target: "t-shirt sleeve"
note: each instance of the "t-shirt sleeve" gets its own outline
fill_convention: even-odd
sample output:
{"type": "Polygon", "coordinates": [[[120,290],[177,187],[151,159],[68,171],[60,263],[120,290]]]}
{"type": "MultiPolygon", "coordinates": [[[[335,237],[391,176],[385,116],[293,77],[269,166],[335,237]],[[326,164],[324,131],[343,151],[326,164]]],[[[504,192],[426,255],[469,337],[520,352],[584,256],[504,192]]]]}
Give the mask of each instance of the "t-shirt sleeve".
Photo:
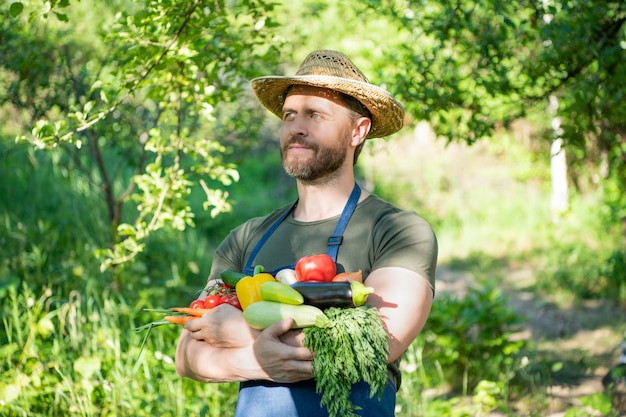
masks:
{"type": "Polygon", "coordinates": [[[379,235],[373,240],[377,242],[376,253],[376,260],[372,269],[384,267],[399,267],[408,269],[417,273],[427,279],[434,292],[435,286],[435,274],[438,252],[438,243],[434,232],[430,225],[415,213],[406,211],[399,211],[394,213],[389,213],[381,218],[378,223],[375,232],[379,235]]]}
{"type": "Polygon", "coordinates": [[[242,272],[244,267],[244,260],[243,258],[245,250],[242,246],[243,242],[246,242],[246,234],[250,227],[249,222],[243,224],[232,230],[216,249],[212,263],[209,279],[215,279],[219,278],[221,272],[225,270],[232,270],[242,272]]]}

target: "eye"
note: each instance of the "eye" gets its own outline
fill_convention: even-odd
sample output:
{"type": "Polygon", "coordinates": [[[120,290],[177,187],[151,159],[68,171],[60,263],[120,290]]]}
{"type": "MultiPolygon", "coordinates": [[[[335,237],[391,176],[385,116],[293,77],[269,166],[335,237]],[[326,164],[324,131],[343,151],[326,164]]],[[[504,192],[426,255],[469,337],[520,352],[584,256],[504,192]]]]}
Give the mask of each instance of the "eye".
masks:
{"type": "Polygon", "coordinates": [[[290,120],[294,118],[294,112],[288,111],[283,113],[283,120],[290,120]]]}
{"type": "Polygon", "coordinates": [[[321,114],[317,113],[313,112],[315,113],[311,113],[310,117],[313,119],[320,119],[322,118],[321,114]]]}

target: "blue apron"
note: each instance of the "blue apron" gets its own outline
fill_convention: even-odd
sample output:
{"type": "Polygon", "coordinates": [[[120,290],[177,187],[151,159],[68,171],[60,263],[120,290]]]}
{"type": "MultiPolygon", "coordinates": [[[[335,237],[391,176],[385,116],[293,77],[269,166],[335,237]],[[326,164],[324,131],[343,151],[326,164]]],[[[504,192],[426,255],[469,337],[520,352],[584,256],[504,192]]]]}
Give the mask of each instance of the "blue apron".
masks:
{"type": "MultiPolygon", "coordinates": [[[[268,381],[248,381],[241,383],[238,401],[234,417],[328,417],[329,415],[326,409],[321,407],[321,394],[317,394],[314,379],[290,384],[279,384],[268,381]]],[[[366,383],[361,381],[353,385],[349,400],[361,409],[353,411],[357,415],[363,417],[395,417],[396,392],[393,384],[389,379],[380,401],[376,396],[370,399],[370,386],[366,383]]]]}
{"type": "MultiPolygon", "coordinates": [[[[296,383],[286,384],[280,384],[269,381],[246,381],[241,383],[238,401],[234,417],[328,417],[328,411],[320,406],[321,395],[316,393],[316,385],[314,379],[296,383]]],[[[362,381],[354,385],[350,397],[352,403],[362,409],[355,411],[358,416],[367,417],[393,417],[394,413],[396,397],[396,388],[389,379],[381,399],[376,396],[370,399],[370,386],[362,381]]],[[[327,254],[336,262],[339,248],[343,240],[343,234],[356,207],[361,193],[359,186],[355,183],[354,187],[334,230],[333,235],[328,238],[328,249],[327,254]]],[[[297,200],[268,230],[262,237],[253,250],[247,262],[243,272],[248,275],[254,274],[254,260],[265,243],[286,217],[292,212],[296,205],[297,200]]],[[[295,263],[267,272],[274,274],[282,269],[295,267],[295,263]]]]}

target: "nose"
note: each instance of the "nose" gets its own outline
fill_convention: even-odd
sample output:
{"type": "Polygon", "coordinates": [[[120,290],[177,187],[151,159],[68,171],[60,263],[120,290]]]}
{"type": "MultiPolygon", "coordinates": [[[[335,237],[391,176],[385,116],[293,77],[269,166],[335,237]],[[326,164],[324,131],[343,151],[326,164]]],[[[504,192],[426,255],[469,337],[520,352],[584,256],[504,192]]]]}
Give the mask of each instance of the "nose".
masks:
{"type": "Polygon", "coordinates": [[[306,121],[304,117],[298,116],[297,115],[292,118],[283,122],[283,128],[285,129],[289,136],[306,136],[308,131],[306,125],[306,121]]]}

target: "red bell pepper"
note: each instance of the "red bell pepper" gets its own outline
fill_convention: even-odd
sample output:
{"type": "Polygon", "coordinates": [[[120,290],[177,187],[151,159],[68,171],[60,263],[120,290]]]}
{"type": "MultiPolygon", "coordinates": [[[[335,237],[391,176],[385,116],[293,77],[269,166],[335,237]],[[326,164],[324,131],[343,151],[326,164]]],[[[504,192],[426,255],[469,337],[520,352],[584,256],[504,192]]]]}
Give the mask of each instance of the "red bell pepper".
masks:
{"type": "Polygon", "coordinates": [[[295,267],[295,271],[298,281],[309,281],[330,282],[336,276],[336,265],[333,259],[328,254],[318,254],[316,255],[306,256],[299,259],[295,267]]]}

